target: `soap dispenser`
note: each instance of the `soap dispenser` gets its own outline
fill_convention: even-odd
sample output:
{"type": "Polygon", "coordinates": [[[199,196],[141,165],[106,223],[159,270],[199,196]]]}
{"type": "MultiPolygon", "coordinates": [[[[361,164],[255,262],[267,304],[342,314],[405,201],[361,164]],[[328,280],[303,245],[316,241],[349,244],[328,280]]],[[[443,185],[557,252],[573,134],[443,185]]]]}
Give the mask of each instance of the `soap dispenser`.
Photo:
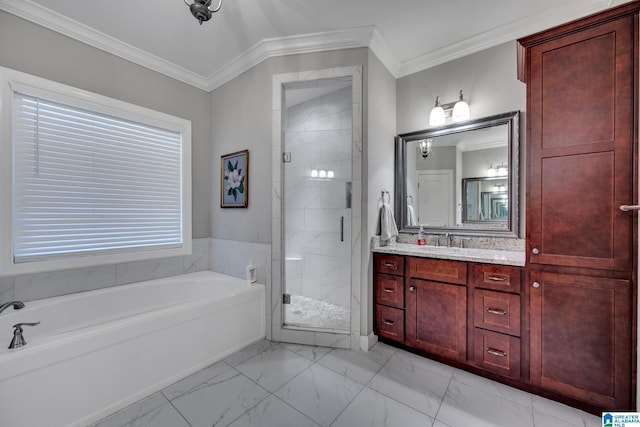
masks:
{"type": "Polygon", "coordinates": [[[419,230],[417,244],[420,245],[426,245],[426,238],[424,229],[422,223],[419,230]]]}

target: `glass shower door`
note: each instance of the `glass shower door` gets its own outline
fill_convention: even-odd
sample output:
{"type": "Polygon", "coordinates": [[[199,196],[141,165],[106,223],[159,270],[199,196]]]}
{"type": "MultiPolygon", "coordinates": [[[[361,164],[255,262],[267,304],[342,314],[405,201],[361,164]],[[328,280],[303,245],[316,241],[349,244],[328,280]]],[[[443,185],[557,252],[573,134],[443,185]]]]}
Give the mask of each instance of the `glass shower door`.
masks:
{"type": "Polygon", "coordinates": [[[284,141],[285,161],[283,169],[284,290],[283,327],[349,332],[350,328],[351,274],[351,242],[352,108],[350,79],[329,79],[314,82],[311,87],[307,81],[285,88],[284,141]]]}

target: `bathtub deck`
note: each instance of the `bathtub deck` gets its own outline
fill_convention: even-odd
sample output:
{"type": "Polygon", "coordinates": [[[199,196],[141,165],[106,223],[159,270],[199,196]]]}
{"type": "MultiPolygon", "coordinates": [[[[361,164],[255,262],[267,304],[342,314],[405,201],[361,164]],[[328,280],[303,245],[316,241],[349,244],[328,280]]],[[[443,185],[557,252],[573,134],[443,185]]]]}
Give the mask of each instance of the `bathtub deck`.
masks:
{"type": "Polygon", "coordinates": [[[96,427],[169,427],[222,426],[297,427],[318,426],[345,427],[372,426],[434,427],[505,426],[555,427],[597,427],[602,425],[600,418],[577,410],[408,353],[380,343],[367,353],[355,351],[270,343],[261,341],[91,426],[96,427]]]}

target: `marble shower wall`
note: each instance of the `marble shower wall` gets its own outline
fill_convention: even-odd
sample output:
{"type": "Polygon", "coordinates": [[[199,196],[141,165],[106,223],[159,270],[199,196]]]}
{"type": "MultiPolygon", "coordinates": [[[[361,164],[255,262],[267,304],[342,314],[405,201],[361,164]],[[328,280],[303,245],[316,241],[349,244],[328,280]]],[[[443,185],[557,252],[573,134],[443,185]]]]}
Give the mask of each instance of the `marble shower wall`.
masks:
{"type": "Polygon", "coordinates": [[[351,269],[349,240],[340,240],[340,218],[344,216],[344,235],[351,236],[351,211],[346,206],[346,185],[352,181],[351,147],[352,125],[352,114],[351,87],[347,87],[288,108],[284,117],[285,133],[284,151],[291,153],[291,162],[284,165],[284,199],[285,269],[287,292],[294,295],[301,295],[345,307],[350,306],[350,279],[351,269]],[[312,176],[312,170],[326,172],[329,176],[312,176]]]}

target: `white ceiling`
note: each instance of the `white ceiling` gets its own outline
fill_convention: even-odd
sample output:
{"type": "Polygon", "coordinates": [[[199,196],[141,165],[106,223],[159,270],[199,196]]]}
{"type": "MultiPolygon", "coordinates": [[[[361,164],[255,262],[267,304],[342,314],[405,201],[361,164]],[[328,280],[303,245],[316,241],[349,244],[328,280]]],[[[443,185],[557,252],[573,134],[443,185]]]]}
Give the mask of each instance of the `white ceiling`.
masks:
{"type": "Polygon", "coordinates": [[[200,26],[182,0],[0,0],[1,9],[85,42],[205,90],[212,90],[269,57],[289,54],[368,46],[396,78],[404,76],[544,29],[628,1],[624,0],[394,0],[224,0],[221,10],[209,21],[200,26]]]}

